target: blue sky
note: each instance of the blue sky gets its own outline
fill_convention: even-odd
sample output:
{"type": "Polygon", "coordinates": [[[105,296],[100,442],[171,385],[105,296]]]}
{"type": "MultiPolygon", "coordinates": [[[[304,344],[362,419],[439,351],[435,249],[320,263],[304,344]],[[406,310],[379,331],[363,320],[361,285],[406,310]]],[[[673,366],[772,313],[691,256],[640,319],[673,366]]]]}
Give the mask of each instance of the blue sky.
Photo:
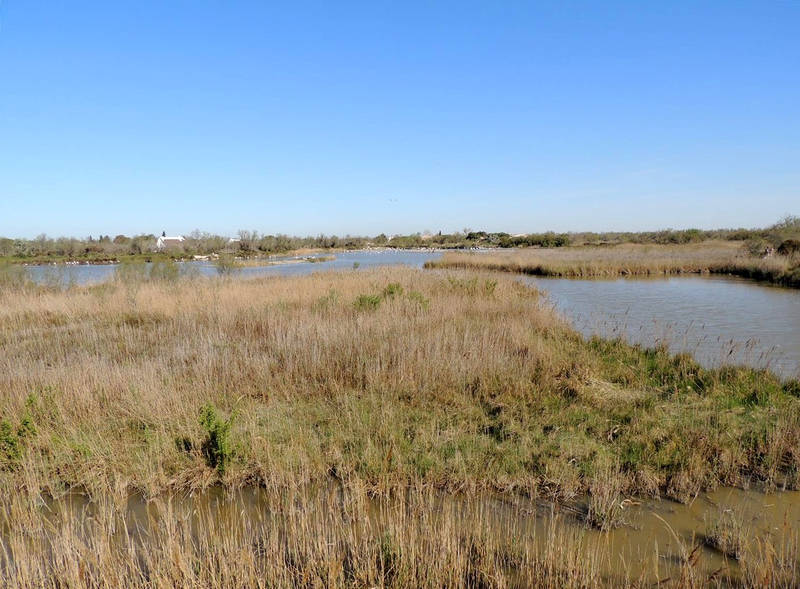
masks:
{"type": "Polygon", "coordinates": [[[800,208],[800,2],[775,0],[563,1],[403,2],[93,1],[0,0],[0,235],[12,237],[189,232],[194,229],[227,235],[246,228],[264,233],[366,235],[464,229],[517,232],[682,228],[763,227],[800,208]]]}

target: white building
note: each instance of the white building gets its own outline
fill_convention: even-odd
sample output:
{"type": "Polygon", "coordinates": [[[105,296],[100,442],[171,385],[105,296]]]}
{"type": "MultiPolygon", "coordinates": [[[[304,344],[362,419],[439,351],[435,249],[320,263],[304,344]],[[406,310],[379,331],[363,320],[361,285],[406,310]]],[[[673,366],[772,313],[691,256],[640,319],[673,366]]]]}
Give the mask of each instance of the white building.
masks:
{"type": "Polygon", "coordinates": [[[156,247],[156,251],[160,252],[183,247],[185,240],[185,238],[181,236],[176,236],[172,237],[168,236],[163,232],[162,235],[157,238],[156,247]]]}

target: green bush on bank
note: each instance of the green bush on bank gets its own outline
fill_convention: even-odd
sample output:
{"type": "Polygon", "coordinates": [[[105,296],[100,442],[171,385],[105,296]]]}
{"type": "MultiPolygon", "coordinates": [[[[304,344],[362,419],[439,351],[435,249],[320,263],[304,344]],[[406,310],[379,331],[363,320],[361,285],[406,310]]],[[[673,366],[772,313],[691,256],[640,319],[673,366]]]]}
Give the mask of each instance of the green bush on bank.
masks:
{"type": "Polygon", "coordinates": [[[201,447],[204,456],[209,467],[217,470],[220,474],[224,474],[233,457],[234,448],[231,438],[231,431],[233,416],[226,419],[222,417],[217,408],[211,403],[207,403],[201,408],[199,422],[206,435],[201,447]]]}

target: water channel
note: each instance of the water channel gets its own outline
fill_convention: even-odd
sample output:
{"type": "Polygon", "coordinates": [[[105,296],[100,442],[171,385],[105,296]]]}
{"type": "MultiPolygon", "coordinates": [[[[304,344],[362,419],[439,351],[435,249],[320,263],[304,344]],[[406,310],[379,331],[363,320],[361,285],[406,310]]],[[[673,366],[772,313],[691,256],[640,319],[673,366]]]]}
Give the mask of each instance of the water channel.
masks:
{"type": "MultiPolygon", "coordinates": [[[[231,492],[218,487],[192,493],[145,498],[134,494],[121,501],[91,499],[77,490],[57,498],[44,497],[39,500],[40,519],[29,520],[24,529],[0,516],[0,567],[7,568],[30,552],[51,555],[57,567],[87,546],[123,563],[128,556],[157,552],[165,547],[186,557],[208,558],[220,543],[233,542],[243,552],[254,551],[248,558],[265,561],[268,568],[286,567],[284,553],[301,545],[306,558],[338,559],[337,550],[350,551],[384,542],[388,536],[405,549],[421,550],[426,560],[462,550],[477,538],[497,554],[516,554],[509,559],[508,586],[529,586],[524,564],[556,557],[550,562],[560,569],[578,554],[580,566],[603,578],[610,587],[622,579],[645,581],[645,586],[690,573],[703,580],[716,573],[723,586],[760,567],[761,560],[772,554],[774,567],[789,568],[789,575],[800,574],[796,553],[800,520],[800,492],[764,493],[725,488],[699,495],[687,505],[655,500],[627,501],[623,524],[606,533],[587,527],[584,523],[585,501],[581,498],[558,504],[518,495],[446,493],[428,489],[407,490],[376,497],[356,488],[345,488],[333,480],[327,485],[295,489],[265,489],[254,487],[231,492]],[[730,542],[721,549],[713,541],[723,533],[730,542]]],[[[20,517],[25,508],[0,510],[20,517]]]]}

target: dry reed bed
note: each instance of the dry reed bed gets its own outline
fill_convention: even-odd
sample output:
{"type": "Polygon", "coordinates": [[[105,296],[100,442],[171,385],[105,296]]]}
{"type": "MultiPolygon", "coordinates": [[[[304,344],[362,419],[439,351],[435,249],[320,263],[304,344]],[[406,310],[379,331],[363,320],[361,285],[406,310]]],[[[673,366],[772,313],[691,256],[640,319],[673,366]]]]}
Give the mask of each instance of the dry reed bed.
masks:
{"type": "Polygon", "coordinates": [[[776,256],[768,259],[752,256],[744,250],[739,242],[714,242],[686,245],[648,245],[628,244],[611,247],[586,247],[500,251],[481,253],[453,252],[444,254],[442,259],[426,263],[428,268],[455,268],[475,270],[491,270],[545,276],[572,277],[631,276],[716,273],[737,275],[792,286],[800,286],[800,260],[796,256],[776,256]]]}
{"type": "Polygon", "coordinates": [[[800,477],[800,415],[797,382],[781,382],[767,372],[739,368],[704,370],[687,356],[673,357],[664,350],[641,350],[617,341],[583,340],[532,290],[509,278],[460,274],[445,276],[407,269],[385,269],[368,272],[328,273],[296,278],[115,283],[65,291],[3,292],[0,308],[0,460],[3,486],[52,490],[75,485],[91,490],[139,490],[152,496],[166,489],[200,488],[216,482],[298,485],[330,476],[362,478],[378,493],[398,485],[417,483],[452,489],[496,488],[569,498],[606,482],[613,471],[613,493],[663,494],[684,501],[703,488],[755,479],[767,484],[796,486],[800,477]],[[203,407],[213,414],[201,424],[203,407]]]}
{"type": "Polygon", "coordinates": [[[599,563],[602,548],[589,546],[585,532],[551,527],[546,544],[528,536],[523,543],[519,519],[507,518],[501,532],[487,524],[491,516],[473,505],[475,517],[463,522],[457,510],[438,508],[430,493],[415,492],[408,506],[383,500],[376,510],[364,492],[349,490],[344,495],[273,493],[266,504],[256,505],[243,500],[203,501],[200,497],[159,499],[140,509],[138,516],[109,502],[90,505],[66,501],[56,503],[51,518],[41,518],[41,509],[26,507],[23,500],[4,501],[4,513],[14,513],[16,520],[1,537],[0,554],[6,586],[13,587],[321,587],[598,587],[603,586],[599,563]],[[35,558],[36,553],[50,558],[35,558]]]}
{"type": "Polygon", "coordinates": [[[4,496],[0,503],[0,575],[4,587],[23,588],[185,587],[192,588],[263,587],[381,587],[560,588],[643,587],[696,588],[707,587],[774,588],[794,587],[800,579],[797,532],[784,530],[775,538],[763,538],[751,549],[743,550],[738,562],[718,569],[707,566],[700,543],[675,536],[669,556],[657,550],[640,562],[615,553],[595,532],[569,524],[562,515],[554,514],[536,523],[536,515],[509,508],[498,513],[483,499],[466,496],[455,502],[444,500],[429,489],[413,489],[394,497],[371,498],[363,486],[356,484],[333,488],[292,490],[277,489],[224,496],[215,491],[189,496],[160,497],[143,504],[133,497],[127,505],[106,495],[87,503],[84,497],[71,495],[45,502],[36,494],[4,496]]]}

